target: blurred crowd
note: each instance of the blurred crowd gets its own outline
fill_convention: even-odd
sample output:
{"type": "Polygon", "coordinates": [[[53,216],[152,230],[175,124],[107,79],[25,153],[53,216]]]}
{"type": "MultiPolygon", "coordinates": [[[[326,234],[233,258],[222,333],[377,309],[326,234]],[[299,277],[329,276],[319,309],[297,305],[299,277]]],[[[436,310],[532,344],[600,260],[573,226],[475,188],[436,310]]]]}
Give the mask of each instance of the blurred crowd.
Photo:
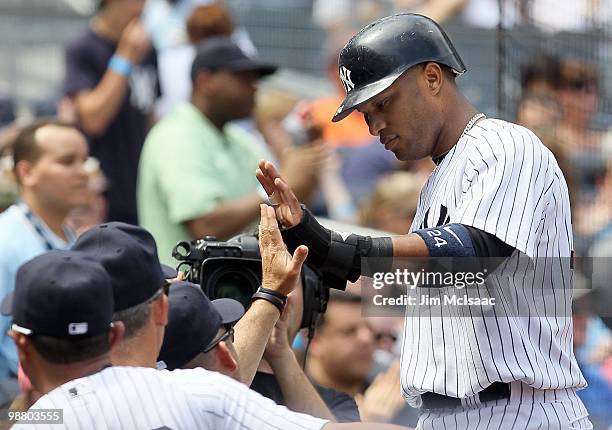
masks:
{"type": "MultiPolygon", "coordinates": [[[[337,55],[354,32],[370,21],[397,11],[421,12],[440,22],[453,20],[463,25],[493,28],[499,20],[498,0],[313,0],[312,19],[327,34],[323,52],[331,93],[319,98],[306,98],[264,83],[278,68],[258,59],[257,48],[224,1],[170,0],[100,0],[89,23],[66,43],[64,88],[52,116],[31,119],[17,118],[10,99],[0,99],[0,264],[0,296],[12,292],[20,265],[45,251],[69,249],[106,221],[139,225],[151,233],[161,262],[176,267],[171,248],[179,241],[213,236],[222,241],[256,227],[265,195],[254,175],[259,159],[273,160],[302,203],[308,205],[316,215],[394,234],[406,234],[416,211],[420,188],[436,165],[430,160],[400,162],[373,137],[358,111],[339,124],[329,121],[345,95],[337,70],[337,55]]],[[[612,369],[611,266],[606,259],[612,256],[612,138],[608,116],[601,115],[606,90],[601,65],[578,58],[542,53],[521,64],[521,88],[514,121],[531,129],[555,155],[565,175],[572,202],[575,253],[580,260],[575,276],[574,347],[590,388],[579,392],[597,429],[612,424],[612,369]]],[[[227,374],[293,410],[346,421],[394,422],[414,426],[418,414],[401,399],[397,359],[403,318],[391,317],[367,318],[362,316],[359,285],[348,285],[349,293],[333,294],[310,344],[304,373],[317,392],[297,393],[266,378],[293,366],[273,341],[291,344],[297,357],[302,357],[308,340],[299,329],[301,319],[300,298],[292,298],[292,313],[284,314],[266,348],[265,362],[243,366],[228,334],[240,315],[215,328],[212,337],[223,336],[213,355],[181,357],[178,361],[167,343],[181,338],[182,331],[173,334],[173,306],[186,312],[201,296],[183,302],[169,294],[170,321],[145,308],[141,324],[152,339],[161,333],[155,329],[167,325],[160,358],[171,367],[201,367],[227,374]],[[327,407],[304,400],[319,394],[327,407]]],[[[553,0],[507,1],[507,19],[516,24],[536,23],[549,29],[579,31],[601,27],[612,12],[610,1],[571,1],[573,13],[559,12],[553,0]]],[[[1,317],[0,400],[5,408],[20,394],[14,407],[26,408],[35,400],[36,391],[18,369],[17,350],[8,335],[10,317],[1,317]]],[[[146,366],[155,367],[156,352],[147,351],[146,366]]],[[[137,348],[129,343],[118,351],[127,357],[137,348]]],[[[155,300],[145,303],[163,315],[163,305],[155,300]]]]}

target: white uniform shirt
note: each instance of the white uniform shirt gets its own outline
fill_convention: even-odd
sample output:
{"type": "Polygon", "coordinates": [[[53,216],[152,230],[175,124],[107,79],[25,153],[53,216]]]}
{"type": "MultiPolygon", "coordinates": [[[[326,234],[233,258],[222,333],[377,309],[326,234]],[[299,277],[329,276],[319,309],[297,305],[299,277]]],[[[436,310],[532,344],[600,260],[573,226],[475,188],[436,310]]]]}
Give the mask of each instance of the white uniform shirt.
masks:
{"type": "MultiPolygon", "coordinates": [[[[431,392],[461,398],[472,396],[496,381],[521,381],[537,389],[577,388],[587,386],[572,351],[571,294],[571,268],[572,232],[568,190],[562,174],[552,154],[530,130],[501,120],[487,119],[478,123],[462,137],[434,170],[421,191],[417,212],[410,231],[449,223],[460,223],[492,234],[518,250],[477,288],[466,289],[469,297],[495,298],[495,306],[408,306],[402,347],[401,378],[403,395],[412,406],[420,406],[420,393],[431,392]]],[[[433,296],[459,293],[455,287],[417,289],[413,294],[424,293],[433,296]]]]}
{"type": "Polygon", "coordinates": [[[109,367],[99,372],[64,384],[40,398],[30,409],[63,409],[63,425],[15,425],[15,429],[63,428],[68,429],[152,429],[209,429],[214,430],[237,429],[319,430],[327,421],[291,411],[285,407],[281,406],[251,390],[246,386],[226,376],[199,368],[195,369],[170,371],[131,367],[109,367]]]}

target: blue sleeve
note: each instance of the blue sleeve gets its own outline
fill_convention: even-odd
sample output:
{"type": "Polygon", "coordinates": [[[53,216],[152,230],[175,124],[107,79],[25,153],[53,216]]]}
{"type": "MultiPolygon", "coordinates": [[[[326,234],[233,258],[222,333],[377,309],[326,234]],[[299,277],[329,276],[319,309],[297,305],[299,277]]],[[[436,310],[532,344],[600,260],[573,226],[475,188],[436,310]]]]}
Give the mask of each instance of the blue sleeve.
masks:
{"type": "MultiPolygon", "coordinates": [[[[13,341],[7,334],[12,320],[11,316],[0,316],[0,378],[5,378],[9,376],[15,376],[17,373],[18,361],[16,348],[13,341]]],[[[16,267],[0,257],[0,300],[10,293],[14,290],[14,283],[16,267]]]]}

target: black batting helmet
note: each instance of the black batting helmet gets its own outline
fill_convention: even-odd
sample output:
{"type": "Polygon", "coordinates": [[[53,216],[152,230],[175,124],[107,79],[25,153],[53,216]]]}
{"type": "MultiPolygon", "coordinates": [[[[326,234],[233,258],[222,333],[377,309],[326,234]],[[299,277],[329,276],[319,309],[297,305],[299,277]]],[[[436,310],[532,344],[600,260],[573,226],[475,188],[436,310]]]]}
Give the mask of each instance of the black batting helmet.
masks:
{"type": "Polygon", "coordinates": [[[342,120],[358,106],[388,88],[400,75],[413,66],[426,62],[435,62],[450,67],[458,76],[466,71],[465,65],[445,32],[435,21],[422,15],[406,13],[385,17],[366,26],[349,41],[341,51],[339,59],[339,73],[347,94],[332,120],[334,122],[342,120]]]}

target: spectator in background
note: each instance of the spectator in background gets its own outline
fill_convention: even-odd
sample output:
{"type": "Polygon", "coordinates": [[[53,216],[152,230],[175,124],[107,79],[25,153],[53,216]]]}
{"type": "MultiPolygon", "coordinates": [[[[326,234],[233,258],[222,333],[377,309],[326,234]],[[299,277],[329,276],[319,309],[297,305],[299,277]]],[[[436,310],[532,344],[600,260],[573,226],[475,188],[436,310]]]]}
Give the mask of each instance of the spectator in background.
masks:
{"type": "Polygon", "coordinates": [[[560,59],[556,56],[544,54],[530,58],[521,68],[521,89],[523,94],[536,94],[546,96],[553,96],[560,86],[561,77],[560,73],[561,63],[560,59]]]}
{"type": "Polygon", "coordinates": [[[604,133],[600,130],[595,129],[594,119],[599,107],[599,73],[595,65],[585,60],[573,59],[566,59],[561,62],[560,73],[560,82],[557,92],[557,98],[562,108],[563,116],[560,131],[559,129],[560,138],[564,140],[570,152],[574,153],[581,152],[596,152],[601,150],[601,143],[604,133]]]}
{"type": "MultiPolygon", "coordinates": [[[[87,143],[84,136],[72,126],[52,120],[40,120],[23,128],[15,139],[12,149],[13,171],[18,184],[20,201],[10,207],[0,215],[0,298],[13,291],[17,270],[25,262],[37,255],[53,249],[67,249],[76,239],[73,231],[65,226],[70,210],[85,204],[88,179],[84,166],[88,155],[87,143]]],[[[4,404],[17,392],[16,381],[18,363],[15,345],[6,334],[10,325],[10,319],[2,316],[0,327],[1,344],[0,353],[0,379],[2,379],[0,404],[4,404]]]]}
{"type": "Polygon", "coordinates": [[[399,171],[380,178],[370,199],[363,204],[360,211],[360,224],[375,229],[398,234],[405,234],[409,229],[416,212],[420,190],[427,177],[416,173],[399,171]]]}
{"type": "Polygon", "coordinates": [[[107,180],[102,171],[99,162],[94,158],[90,157],[86,163],[86,170],[88,174],[88,178],[87,203],[71,212],[69,216],[68,223],[75,232],[79,235],[96,225],[103,223],[105,221],[107,212],[107,202],[105,196],[107,189],[107,180]]]}
{"type": "MultiPolygon", "coordinates": [[[[589,411],[589,417],[595,429],[606,429],[612,421],[612,410],[609,406],[612,402],[612,385],[605,379],[601,365],[593,361],[592,357],[585,356],[582,350],[588,340],[591,331],[601,331],[596,329],[601,323],[592,313],[590,308],[591,294],[582,289],[575,292],[572,306],[573,318],[573,343],[577,361],[588,385],[584,390],[579,390],[577,393],[589,411]]],[[[610,332],[607,330],[606,336],[610,339],[610,332]]],[[[603,338],[598,336],[599,342],[603,338]]]]}
{"type": "Polygon", "coordinates": [[[367,319],[361,316],[361,297],[351,292],[341,292],[333,290],[331,294],[326,313],[320,319],[320,324],[313,338],[309,354],[308,367],[308,375],[316,386],[328,387],[356,398],[362,421],[388,422],[406,404],[400,395],[399,374],[399,362],[395,363],[366,389],[369,374],[372,368],[375,345],[374,332],[367,319]]]}
{"type": "MultiPolygon", "coordinates": [[[[186,30],[186,23],[189,17],[196,7],[207,6],[212,4],[227,5],[227,0],[147,0],[143,15],[143,19],[147,28],[150,30],[153,43],[158,53],[163,54],[188,43],[189,39],[186,30]]],[[[233,40],[246,52],[250,55],[256,55],[257,51],[244,28],[236,28],[231,36],[233,40]]]]}
{"type": "MultiPolygon", "coordinates": [[[[379,140],[371,136],[361,113],[353,112],[346,119],[347,123],[338,122],[332,123],[331,119],[344,98],[345,90],[338,72],[337,60],[340,51],[349,38],[347,33],[332,35],[328,40],[326,48],[326,75],[335,90],[334,94],[313,101],[309,107],[313,125],[322,131],[321,136],[325,144],[335,149],[339,158],[337,167],[340,171],[340,176],[347,188],[353,201],[358,205],[370,196],[377,179],[381,176],[388,173],[398,166],[396,158],[380,144],[379,140]]],[[[333,170],[334,166],[331,162],[328,170],[333,170]]]]}
{"type": "Polygon", "coordinates": [[[330,34],[353,29],[360,29],[365,25],[379,18],[401,12],[409,12],[418,13],[429,17],[438,22],[442,22],[453,17],[462,10],[468,0],[359,0],[355,1],[347,0],[337,0],[331,1],[315,0],[313,6],[313,21],[324,29],[330,34]]]}
{"type": "Polygon", "coordinates": [[[335,389],[353,396],[363,390],[373,362],[374,344],[373,332],[366,319],[361,316],[361,297],[353,293],[331,291],[330,298],[326,313],[321,317],[319,326],[312,341],[308,363],[308,374],[317,384],[335,389]]]}
{"type": "Polygon", "coordinates": [[[148,128],[154,120],[153,110],[155,101],[160,94],[157,78],[157,60],[148,35],[139,17],[144,7],[145,0],[102,0],[99,9],[88,27],[70,40],[66,47],[66,69],[64,92],[73,100],[78,124],[88,136],[92,155],[98,159],[109,182],[108,197],[108,219],[136,224],[138,220],[136,206],[136,181],[139,156],[148,128]]]}
{"type": "Polygon", "coordinates": [[[172,111],[178,105],[189,101],[192,88],[190,74],[190,70],[195,54],[195,47],[201,42],[208,38],[216,36],[231,36],[235,28],[232,16],[228,8],[222,2],[214,2],[210,4],[196,6],[188,16],[186,23],[187,41],[178,45],[161,51],[159,58],[160,76],[160,82],[163,95],[160,101],[160,115],[164,116],[172,111]]]}
{"type": "MultiPolygon", "coordinates": [[[[147,137],[140,164],[138,191],[138,200],[142,223],[156,238],[163,261],[173,265],[171,251],[178,241],[193,238],[202,238],[208,235],[223,239],[227,239],[252,225],[259,212],[259,206],[264,200],[256,179],[251,173],[257,168],[259,159],[265,156],[264,152],[254,144],[250,135],[230,122],[250,116],[253,108],[257,82],[261,78],[274,72],[276,67],[262,63],[250,58],[229,38],[218,37],[204,42],[199,46],[192,68],[193,93],[191,103],[184,104],[157,124],[147,137]]],[[[293,173],[303,187],[310,188],[314,185],[301,180],[312,175],[308,169],[299,169],[293,173]]]]}

